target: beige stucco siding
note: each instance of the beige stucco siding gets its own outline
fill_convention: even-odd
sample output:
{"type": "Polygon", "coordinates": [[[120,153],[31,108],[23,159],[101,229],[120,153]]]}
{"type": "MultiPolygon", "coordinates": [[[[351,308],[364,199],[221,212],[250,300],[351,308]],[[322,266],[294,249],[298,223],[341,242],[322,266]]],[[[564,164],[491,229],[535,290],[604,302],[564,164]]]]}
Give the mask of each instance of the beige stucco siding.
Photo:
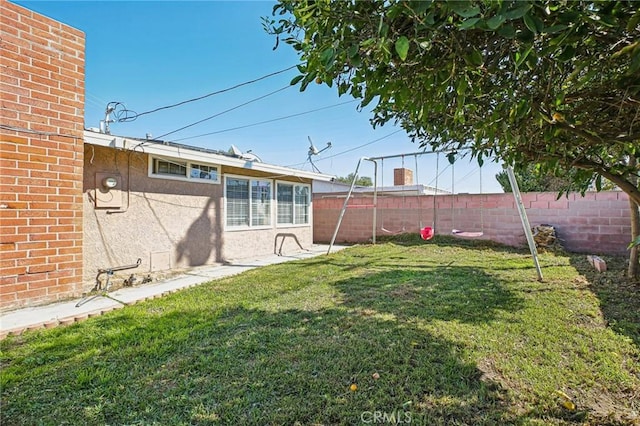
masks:
{"type": "Polygon", "coordinates": [[[149,177],[149,155],[140,151],[119,150],[86,144],[85,149],[84,191],[85,263],[85,283],[88,288],[93,285],[98,268],[102,268],[133,264],[140,258],[142,263],[138,268],[123,272],[142,274],[154,270],[179,269],[274,253],[274,248],[285,254],[291,250],[299,250],[298,242],[304,249],[312,244],[312,222],[307,226],[281,227],[272,226],[266,229],[234,230],[225,231],[224,176],[228,174],[239,176],[251,176],[311,184],[308,180],[301,182],[299,178],[276,177],[242,168],[222,167],[220,183],[196,182],[149,177]],[[111,190],[121,204],[119,208],[96,207],[95,196],[101,184],[98,179],[111,173],[119,179],[118,187],[111,190]]]}

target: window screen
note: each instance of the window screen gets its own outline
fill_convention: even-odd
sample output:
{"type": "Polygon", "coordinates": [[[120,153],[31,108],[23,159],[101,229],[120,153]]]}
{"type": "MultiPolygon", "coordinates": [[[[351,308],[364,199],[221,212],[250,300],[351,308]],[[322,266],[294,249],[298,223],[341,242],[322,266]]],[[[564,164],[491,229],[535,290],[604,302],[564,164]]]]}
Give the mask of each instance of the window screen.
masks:
{"type": "Polygon", "coordinates": [[[181,176],[185,177],[187,176],[186,169],[187,171],[186,163],[176,162],[166,160],[158,159],[154,159],[153,168],[153,173],[158,174],[181,176]]]}
{"type": "Polygon", "coordinates": [[[277,224],[293,224],[293,185],[281,184],[279,183],[277,186],[277,224]]]}
{"type": "Polygon", "coordinates": [[[249,226],[249,180],[236,178],[226,178],[226,204],[227,208],[226,212],[227,220],[227,225],[232,226],[249,226]]]}
{"type": "Polygon", "coordinates": [[[267,226],[271,224],[271,182],[263,180],[251,180],[251,203],[252,211],[251,226],[267,226]]]}
{"type": "Polygon", "coordinates": [[[295,186],[295,203],[294,220],[296,224],[309,224],[309,206],[310,202],[309,191],[309,187],[305,186],[295,186]]]}
{"type": "Polygon", "coordinates": [[[307,185],[299,185],[278,183],[277,188],[277,224],[309,224],[310,191],[307,185]]]}
{"type": "Polygon", "coordinates": [[[214,181],[218,181],[218,167],[214,166],[205,165],[199,164],[191,164],[191,170],[190,177],[196,179],[202,179],[214,181]]]}

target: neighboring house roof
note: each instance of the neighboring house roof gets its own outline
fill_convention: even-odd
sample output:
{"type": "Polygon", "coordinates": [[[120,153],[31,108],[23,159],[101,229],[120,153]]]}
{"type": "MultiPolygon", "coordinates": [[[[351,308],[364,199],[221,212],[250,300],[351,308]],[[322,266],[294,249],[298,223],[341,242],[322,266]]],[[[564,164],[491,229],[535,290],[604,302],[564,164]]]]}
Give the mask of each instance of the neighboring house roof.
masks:
{"type": "MultiPolygon", "coordinates": [[[[331,182],[319,182],[314,185],[313,189],[313,193],[324,193],[345,192],[349,192],[350,184],[345,183],[337,181],[333,181],[331,182]]],[[[354,192],[355,191],[358,187],[354,188],[354,192]]]]}
{"type": "MultiPolygon", "coordinates": [[[[401,185],[377,187],[377,195],[404,196],[420,195],[450,194],[450,192],[442,189],[427,185],[420,184],[416,185],[401,185]]],[[[347,193],[351,185],[340,182],[326,182],[315,183],[313,190],[314,194],[347,193]]],[[[373,194],[375,188],[371,187],[357,186],[353,189],[353,193],[364,194],[373,194]]]]}
{"type": "Polygon", "coordinates": [[[165,141],[118,136],[85,130],[84,135],[84,142],[95,145],[123,149],[142,149],[145,153],[169,158],[193,161],[198,161],[253,170],[278,175],[306,178],[326,182],[333,180],[335,176],[264,163],[251,158],[243,158],[236,154],[232,154],[228,152],[197,147],[165,141]]]}

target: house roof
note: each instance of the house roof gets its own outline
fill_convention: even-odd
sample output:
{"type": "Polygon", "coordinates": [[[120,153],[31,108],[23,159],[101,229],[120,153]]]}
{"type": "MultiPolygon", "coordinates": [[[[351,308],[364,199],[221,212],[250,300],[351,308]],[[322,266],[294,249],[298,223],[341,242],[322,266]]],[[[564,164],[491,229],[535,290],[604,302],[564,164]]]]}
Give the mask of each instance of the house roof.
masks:
{"type": "Polygon", "coordinates": [[[223,151],[197,147],[172,142],[111,135],[89,130],[84,130],[84,143],[107,147],[123,149],[142,149],[148,154],[190,161],[198,161],[258,171],[278,175],[306,178],[321,181],[332,181],[334,176],[265,163],[249,158],[243,158],[238,155],[223,151]]]}

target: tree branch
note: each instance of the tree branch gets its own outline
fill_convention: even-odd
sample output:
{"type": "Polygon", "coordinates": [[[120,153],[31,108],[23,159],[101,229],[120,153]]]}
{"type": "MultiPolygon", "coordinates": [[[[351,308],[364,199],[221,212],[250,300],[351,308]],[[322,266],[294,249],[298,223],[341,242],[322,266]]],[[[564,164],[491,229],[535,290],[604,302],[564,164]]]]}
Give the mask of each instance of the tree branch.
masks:
{"type": "Polygon", "coordinates": [[[590,163],[586,163],[574,163],[575,167],[590,170],[594,170],[601,175],[617,185],[622,191],[626,192],[629,196],[636,204],[640,205],[640,191],[637,186],[620,175],[612,173],[601,166],[590,163]]]}

